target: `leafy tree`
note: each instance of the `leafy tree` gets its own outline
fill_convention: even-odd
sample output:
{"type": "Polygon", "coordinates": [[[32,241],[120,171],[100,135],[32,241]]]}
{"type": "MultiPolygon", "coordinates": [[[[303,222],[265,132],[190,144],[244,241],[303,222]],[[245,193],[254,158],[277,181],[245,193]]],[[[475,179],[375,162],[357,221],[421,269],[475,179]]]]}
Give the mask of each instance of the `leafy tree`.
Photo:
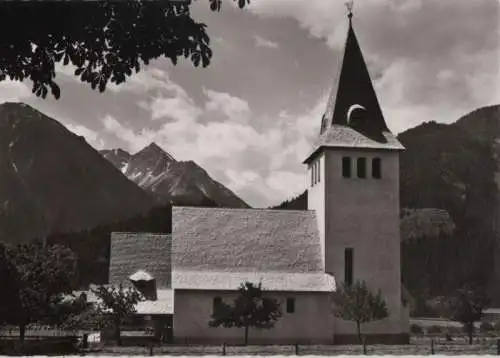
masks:
{"type": "MultiPolygon", "coordinates": [[[[333,310],[336,317],[346,320],[356,322],[357,334],[360,344],[364,343],[361,331],[361,324],[373,321],[381,320],[388,317],[388,312],[387,305],[382,297],[380,289],[377,294],[371,292],[364,281],[357,281],[351,285],[344,283],[332,294],[333,310]]],[[[364,345],[365,353],[367,347],[364,345]]]]}
{"type": "Polygon", "coordinates": [[[65,295],[73,292],[76,275],[76,257],[69,249],[57,245],[47,246],[38,241],[11,247],[4,246],[0,249],[2,282],[7,282],[0,297],[0,315],[3,322],[18,326],[20,331],[20,341],[24,342],[26,326],[31,323],[40,322],[55,322],[59,307],[63,303],[65,295]]]}
{"type": "Polygon", "coordinates": [[[448,298],[441,298],[441,308],[443,315],[452,320],[457,321],[463,324],[464,328],[468,335],[469,339],[469,344],[473,343],[474,328],[474,323],[481,320],[483,315],[483,311],[489,301],[481,289],[474,289],[467,286],[457,290],[454,295],[448,298]]]}
{"type": "MultiPolygon", "coordinates": [[[[56,76],[55,63],[75,66],[75,74],[82,82],[90,84],[92,88],[103,92],[109,82],[117,84],[123,83],[134,71],[139,72],[142,65],[148,65],[151,60],[164,56],[176,64],[179,57],[189,58],[195,66],[207,66],[212,56],[205,24],[197,22],[191,17],[190,9],[192,1],[103,0],[94,2],[90,1],[77,2],[65,1],[39,2],[1,2],[0,13],[3,19],[0,23],[0,31],[9,36],[3,36],[0,40],[0,80],[4,80],[8,77],[12,80],[30,79],[33,83],[33,92],[37,96],[45,98],[49,89],[55,98],[60,97],[60,88],[54,80],[56,76]]],[[[220,12],[222,0],[209,0],[211,10],[220,12]]],[[[248,4],[250,0],[233,0],[238,2],[240,9],[248,4]]]]}
{"type": "Polygon", "coordinates": [[[259,329],[270,329],[281,316],[280,303],[274,298],[264,297],[261,282],[257,285],[250,282],[244,282],[238,289],[238,295],[232,304],[227,304],[222,301],[216,305],[215,310],[209,322],[209,327],[219,327],[232,328],[230,327],[244,328],[244,340],[246,346],[248,343],[248,338],[249,328],[252,327],[259,329]]]}
{"type": "MultiPolygon", "coordinates": [[[[133,287],[124,288],[121,284],[117,287],[111,286],[106,286],[102,285],[90,290],[96,295],[99,301],[97,305],[97,311],[100,317],[99,324],[102,327],[107,327],[112,326],[114,329],[115,340],[117,345],[121,346],[121,334],[120,325],[129,321],[136,312],[135,305],[144,299],[143,295],[133,287]]],[[[93,315],[91,311],[89,315],[93,315]]]]}

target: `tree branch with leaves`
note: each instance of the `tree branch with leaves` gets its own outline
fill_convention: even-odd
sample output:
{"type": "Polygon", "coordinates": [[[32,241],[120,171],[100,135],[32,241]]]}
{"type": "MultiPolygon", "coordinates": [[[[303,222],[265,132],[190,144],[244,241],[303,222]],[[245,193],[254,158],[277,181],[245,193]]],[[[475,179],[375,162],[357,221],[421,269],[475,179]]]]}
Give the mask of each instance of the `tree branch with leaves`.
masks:
{"type": "MultiPolygon", "coordinates": [[[[103,92],[110,82],[118,85],[125,82],[134,72],[138,72],[152,60],[162,57],[168,58],[175,66],[180,57],[190,59],[194,66],[208,66],[212,56],[210,41],[205,24],[195,21],[191,15],[192,1],[103,0],[95,1],[4,2],[0,3],[0,31],[4,34],[0,39],[0,82],[7,79],[21,81],[28,79],[33,83],[32,91],[36,96],[45,98],[49,90],[57,100],[62,92],[56,81],[56,64],[74,66],[74,75],[82,82],[90,84],[91,88],[103,92]]],[[[222,0],[209,0],[211,10],[220,12],[222,0]]],[[[234,0],[241,9],[248,4],[250,0],[234,0]]]]}

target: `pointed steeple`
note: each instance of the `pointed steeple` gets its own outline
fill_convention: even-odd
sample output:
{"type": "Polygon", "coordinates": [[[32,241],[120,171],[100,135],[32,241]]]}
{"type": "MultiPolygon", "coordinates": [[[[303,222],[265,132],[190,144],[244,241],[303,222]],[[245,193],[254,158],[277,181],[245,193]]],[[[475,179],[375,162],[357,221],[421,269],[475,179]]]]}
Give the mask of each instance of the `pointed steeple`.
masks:
{"type": "Polygon", "coordinates": [[[389,132],[384,118],[361,50],[352,25],[352,3],[348,7],[349,11],[348,15],[349,21],[349,25],[340,72],[338,76],[338,80],[337,85],[332,88],[325,113],[322,119],[320,134],[323,134],[332,125],[341,125],[350,127],[372,139],[379,141],[384,141],[382,132],[389,132]]]}

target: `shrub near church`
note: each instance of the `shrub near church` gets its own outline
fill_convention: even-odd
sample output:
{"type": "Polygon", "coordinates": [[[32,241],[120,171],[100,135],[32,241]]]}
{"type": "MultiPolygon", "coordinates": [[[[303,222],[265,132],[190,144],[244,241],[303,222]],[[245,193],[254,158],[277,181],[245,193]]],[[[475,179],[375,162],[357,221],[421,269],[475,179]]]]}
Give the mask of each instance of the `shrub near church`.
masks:
{"type": "Polygon", "coordinates": [[[281,316],[280,304],[277,299],[263,297],[262,284],[256,285],[250,282],[245,282],[239,287],[237,296],[234,300],[232,304],[227,304],[222,301],[218,302],[209,324],[210,327],[240,328],[244,328],[244,344],[248,345],[248,336],[250,328],[265,329],[270,329],[281,316]]]}

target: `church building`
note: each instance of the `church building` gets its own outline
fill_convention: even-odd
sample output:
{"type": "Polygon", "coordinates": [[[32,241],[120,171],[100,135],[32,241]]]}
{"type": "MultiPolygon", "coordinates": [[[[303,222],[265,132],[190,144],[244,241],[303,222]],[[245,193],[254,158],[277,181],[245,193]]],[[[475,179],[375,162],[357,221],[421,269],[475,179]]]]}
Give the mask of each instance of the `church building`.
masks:
{"type": "Polygon", "coordinates": [[[367,334],[370,343],[408,344],[409,336],[408,309],[402,300],[400,248],[399,154],[404,148],[389,130],[381,109],[365,62],[352,25],[351,13],[340,73],[331,93],[317,139],[305,160],[309,210],[301,211],[284,210],[177,207],[172,208],[172,233],[167,235],[140,233],[113,233],[111,239],[109,284],[133,284],[145,294],[147,301],[137,304],[137,316],[146,322],[153,321],[168,328],[167,342],[201,344],[243,343],[244,330],[235,328],[212,328],[208,324],[215,305],[221,301],[231,302],[240,284],[246,282],[261,283],[266,295],[277,298],[282,304],[282,316],[271,330],[249,329],[249,344],[344,344],[357,342],[355,323],[335,318],[332,311],[331,294],[341,282],[350,284],[358,280],[366,282],[369,288],[376,292],[380,289],[389,311],[389,318],[363,325],[363,332],[367,334]]]}

